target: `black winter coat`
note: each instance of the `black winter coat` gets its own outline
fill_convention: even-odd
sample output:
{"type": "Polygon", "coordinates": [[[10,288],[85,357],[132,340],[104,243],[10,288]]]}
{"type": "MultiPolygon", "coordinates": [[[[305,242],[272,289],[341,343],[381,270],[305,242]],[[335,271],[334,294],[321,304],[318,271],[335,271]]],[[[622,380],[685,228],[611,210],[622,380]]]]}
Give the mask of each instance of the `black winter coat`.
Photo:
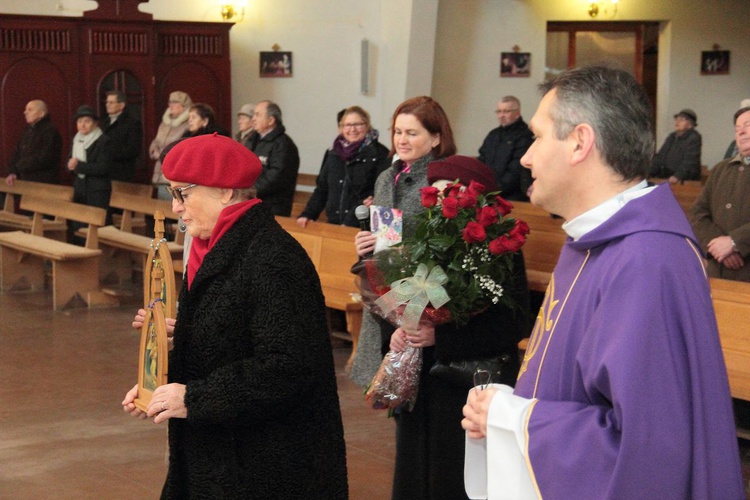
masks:
{"type": "Polygon", "coordinates": [[[61,135],[51,122],[49,115],[45,115],[41,120],[32,125],[27,125],[23,132],[9,165],[9,174],[15,174],[20,180],[50,183],[58,183],[62,152],[62,142],[61,135]]]}
{"type": "Polygon", "coordinates": [[[128,182],[135,182],[136,166],[142,154],[143,142],[143,134],[141,121],[134,117],[126,107],[113,124],[108,115],[103,118],[101,126],[102,130],[111,140],[110,146],[111,154],[111,179],[128,182]]]}
{"type": "MultiPolygon", "coordinates": [[[[111,144],[110,138],[103,133],[86,151],[87,162],[79,161],[74,172],[74,202],[108,209],[111,192],[111,181],[110,177],[111,167],[111,154],[110,150],[111,144]]],[[[109,214],[107,223],[109,225],[109,214]]]]}
{"type": "Polygon", "coordinates": [[[277,224],[263,203],[252,207],[224,234],[206,256],[189,289],[184,285],[180,297],[174,348],[170,355],[169,381],[186,385],[185,403],[188,418],[169,420],[170,465],[162,498],[243,499],[347,499],[347,477],[343,433],[330,340],[326,324],[324,300],[315,269],[301,246],[277,224]]]}
{"type": "Polygon", "coordinates": [[[527,200],[526,191],[532,182],[530,171],[521,165],[520,160],[533,142],[533,134],[521,117],[509,126],[495,128],[488,134],[479,150],[478,159],[492,168],[495,173],[498,185],[501,190],[501,196],[510,200],[527,200]]]}
{"type": "Polygon", "coordinates": [[[529,295],[522,253],[516,253],[513,258],[515,281],[513,289],[505,289],[512,296],[515,307],[495,305],[471,319],[465,327],[458,328],[452,323],[435,326],[435,346],[423,348],[423,364],[416,403],[412,411],[401,411],[396,416],[397,429],[393,500],[467,499],[463,481],[465,449],[465,431],[461,428],[462,410],[469,390],[431,375],[430,370],[438,359],[444,362],[483,359],[508,354],[510,359],[503,369],[501,379],[491,381],[514,386],[520,364],[517,343],[529,333],[528,311],[529,295]]]}
{"type": "Polygon", "coordinates": [[[260,134],[253,134],[250,146],[251,151],[258,156],[262,164],[262,171],[254,186],[257,191],[257,195],[274,215],[291,216],[294,195],[296,188],[296,182],[300,161],[297,147],[292,140],[286,133],[284,125],[279,125],[261,139],[260,134]]]}
{"type": "Polygon", "coordinates": [[[672,132],[654,157],[649,172],[650,177],[665,178],[674,176],[681,181],[688,180],[701,180],[701,162],[702,136],[694,129],[688,129],[682,135],[672,132]]]}
{"type": "Polygon", "coordinates": [[[341,224],[353,227],[358,227],[359,223],[354,212],[356,208],[366,198],[373,195],[375,182],[379,174],[390,166],[389,150],[378,142],[372,142],[363,148],[349,161],[345,162],[330,150],[326,151],[317,180],[317,185],[301,216],[315,221],[325,208],[327,222],[333,224],[341,224]]]}

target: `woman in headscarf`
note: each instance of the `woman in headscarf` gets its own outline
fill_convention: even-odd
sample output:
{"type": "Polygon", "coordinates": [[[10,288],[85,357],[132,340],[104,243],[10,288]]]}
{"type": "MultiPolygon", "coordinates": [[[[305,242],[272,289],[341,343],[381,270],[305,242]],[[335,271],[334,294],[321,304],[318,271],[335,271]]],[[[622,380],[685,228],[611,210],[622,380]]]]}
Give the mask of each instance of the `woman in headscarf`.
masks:
{"type": "Polygon", "coordinates": [[[169,422],[170,463],[162,498],[298,498],[343,499],[348,497],[344,439],[330,341],[326,323],[324,300],[316,271],[303,248],[279,226],[251,187],[261,172],[261,162],[248,149],[232,139],[214,134],[187,139],[174,146],[164,157],[163,173],[170,182],[174,211],[181,216],[193,240],[174,330],[174,346],[169,359],[169,383],[156,388],[146,413],[134,406],[139,387],[130,390],[122,403],[126,412],[140,418],[153,417],[155,423],[169,422]]]}

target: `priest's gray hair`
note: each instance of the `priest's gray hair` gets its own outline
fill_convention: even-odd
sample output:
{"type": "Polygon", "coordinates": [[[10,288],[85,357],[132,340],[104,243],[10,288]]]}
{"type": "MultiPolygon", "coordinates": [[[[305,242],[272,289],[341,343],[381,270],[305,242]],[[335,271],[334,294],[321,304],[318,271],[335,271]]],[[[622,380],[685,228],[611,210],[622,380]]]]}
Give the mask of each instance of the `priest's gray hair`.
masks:
{"type": "Polygon", "coordinates": [[[633,76],[623,70],[600,66],[589,66],[564,72],[554,79],[540,85],[543,95],[556,89],[556,98],[551,107],[551,116],[555,125],[557,138],[565,140],[578,124],[586,123],[594,129],[595,143],[605,162],[626,180],[645,178],[654,153],[653,120],[650,103],[642,87],[633,76]]]}

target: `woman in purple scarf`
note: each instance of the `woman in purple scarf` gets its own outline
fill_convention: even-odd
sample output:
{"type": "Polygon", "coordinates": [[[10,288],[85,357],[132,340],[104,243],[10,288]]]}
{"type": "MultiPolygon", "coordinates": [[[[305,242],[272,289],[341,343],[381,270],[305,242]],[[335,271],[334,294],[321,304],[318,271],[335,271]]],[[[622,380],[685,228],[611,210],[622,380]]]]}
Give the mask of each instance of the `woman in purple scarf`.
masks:
{"type": "Polygon", "coordinates": [[[359,224],[354,212],[356,207],[363,204],[368,206],[372,203],[375,181],[379,173],[390,165],[388,149],[378,142],[378,131],[370,127],[370,115],[359,106],[352,106],[345,110],[339,123],[339,134],[330,149],[326,151],[317,180],[317,185],[303,212],[297,220],[298,225],[304,228],[309,220],[316,220],[325,209],[327,223],[358,227],[359,224]]]}

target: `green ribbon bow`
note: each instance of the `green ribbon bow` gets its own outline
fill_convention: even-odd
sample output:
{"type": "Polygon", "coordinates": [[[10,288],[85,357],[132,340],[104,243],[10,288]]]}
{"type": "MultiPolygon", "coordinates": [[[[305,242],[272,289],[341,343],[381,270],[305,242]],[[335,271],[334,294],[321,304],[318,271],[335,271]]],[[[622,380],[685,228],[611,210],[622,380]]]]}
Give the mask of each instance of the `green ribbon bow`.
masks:
{"type": "Polygon", "coordinates": [[[447,282],[448,278],[440,266],[433,267],[429,273],[425,264],[419,264],[414,276],[396,281],[391,284],[391,290],[376,300],[375,304],[381,309],[383,315],[386,316],[402,304],[407,304],[401,319],[401,326],[408,331],[416,331],[423,312],[429,303],[436,309],[441,307],[451,299],[442,285],[447,282]]]}

